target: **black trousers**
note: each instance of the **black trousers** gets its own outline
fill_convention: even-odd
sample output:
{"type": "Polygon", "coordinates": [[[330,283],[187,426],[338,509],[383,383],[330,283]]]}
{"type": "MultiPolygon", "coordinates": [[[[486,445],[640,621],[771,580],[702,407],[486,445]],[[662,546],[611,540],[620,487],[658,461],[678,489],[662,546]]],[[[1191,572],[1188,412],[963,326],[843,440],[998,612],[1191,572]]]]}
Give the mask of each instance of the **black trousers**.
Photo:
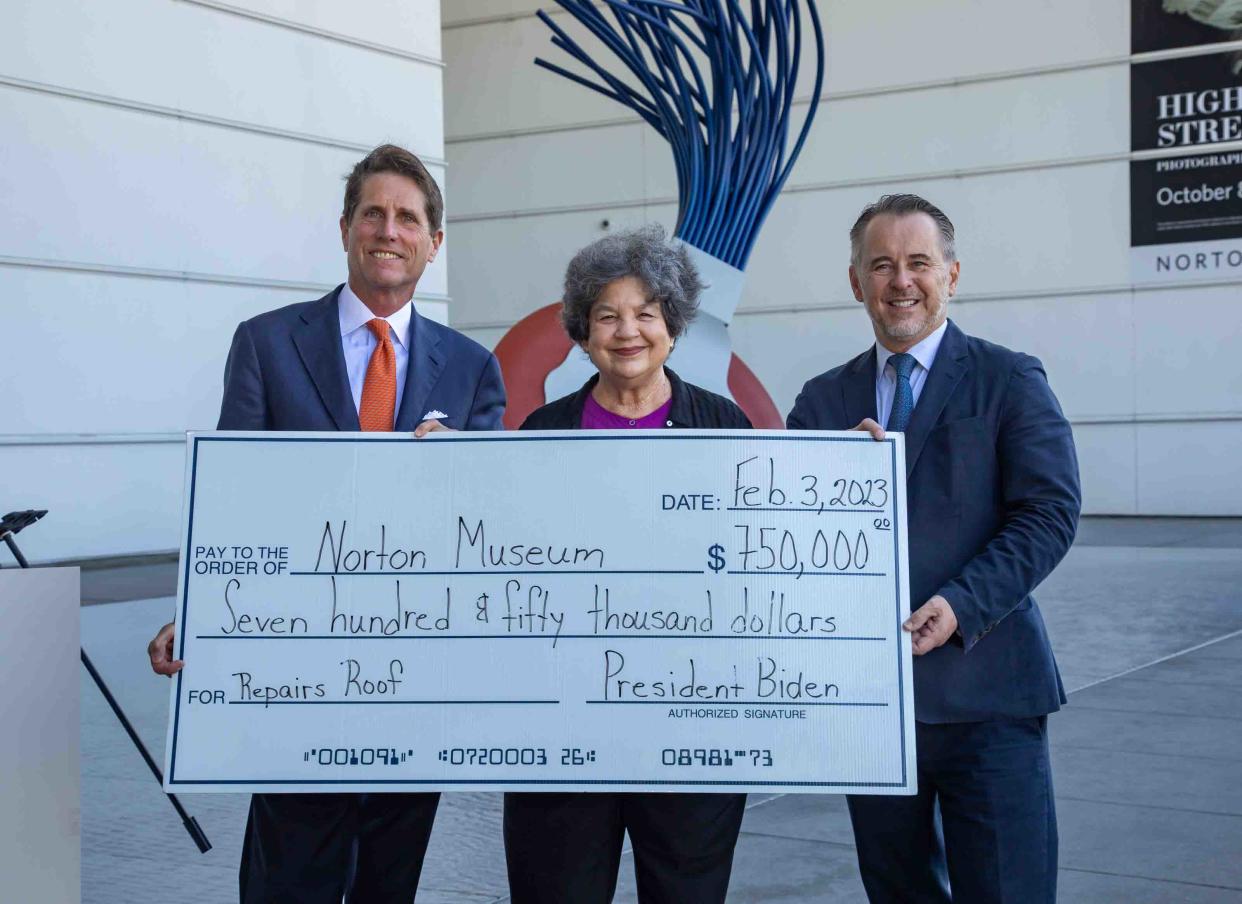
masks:
{"type": "Polygon", "coordinates": [[[624,834],[628,831],[633,847],[639,901],[643,904],[718,904],[724,902],[745,804],[745,795],[732,794],[634,793],[507,793],[504,800],[504,838],[512,904],[608,904],[615,893],[624,834]]]}
{"type": "Polygon", "coordinates": [[[1027,719],[949,724],[916,723],[919,793],[915,796],[850,796],[849,803],[863,883],[873,904],[1054,904],[1056,897],[1058,843],[1045,717],[1027,719]]]}
{"type": "Polygon", "coordinates": [[[439,797],[437,793],[339,794],[253,794],[239,872],[241,904],[341,904],[342,897],[355,904],[411,904],[415,895],[439,797]]]}

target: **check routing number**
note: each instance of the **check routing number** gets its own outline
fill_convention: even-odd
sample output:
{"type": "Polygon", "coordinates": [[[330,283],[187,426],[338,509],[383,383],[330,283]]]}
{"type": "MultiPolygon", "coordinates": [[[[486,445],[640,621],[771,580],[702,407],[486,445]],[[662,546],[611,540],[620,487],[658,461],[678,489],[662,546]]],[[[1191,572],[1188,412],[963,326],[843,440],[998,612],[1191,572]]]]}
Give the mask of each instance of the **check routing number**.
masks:
{"type": "Polygon", "coordinates": [[[915,784],[910,642],[900,625],[908,613],[904,447],[899,434],[878,443],[865,434],[768,431],[440,433],[422,440],[395,434],[202,433],[189,435],[175,652],[186,666],[173,680],[165,775],[169,790],[682,790],[913,793],[915,784]]]}

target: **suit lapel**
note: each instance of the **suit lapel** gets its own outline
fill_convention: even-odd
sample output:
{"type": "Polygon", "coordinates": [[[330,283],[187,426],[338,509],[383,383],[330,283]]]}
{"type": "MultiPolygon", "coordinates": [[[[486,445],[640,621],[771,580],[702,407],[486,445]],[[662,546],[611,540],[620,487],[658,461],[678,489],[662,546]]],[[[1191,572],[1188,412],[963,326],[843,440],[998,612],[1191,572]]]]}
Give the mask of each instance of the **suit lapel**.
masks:
{"type": "Polygon", "coordinates": [[[311,378],[325,407],[337,430],[358,431],[360,427],[346,372],[340,330],[337,301],[340,291],[339,287],[315,303],[307,312],[301,314],[302,325],[292,336],[299,355],[311,378]]]}
{"type": "Polygon", "coordinates": [[[967,370],[966,337],[950,320],[935,359],[925,382],[905,433],[906,445],[906,465],[907,477],[911,474],[932,429],[936,425],[945,406],[967,370]]]}
{"type": "Polygon", "coordinates": [[[848,425],[847,429],[851,429],[866,418],[877,419],[876,406],[876,356],[874,347],[853,360],[841,385],[844,409],[848,425]]]}
{"type": "Polygon", "coordinates": [[[396,419],[395,429],[399,431],[412,431],[421,421],[431,392],[439,378],[444,366],[444,355],[439,347],[440,339],[416,309],[411,311],[410,332],[411,346],[402,403],[396,419]]]}

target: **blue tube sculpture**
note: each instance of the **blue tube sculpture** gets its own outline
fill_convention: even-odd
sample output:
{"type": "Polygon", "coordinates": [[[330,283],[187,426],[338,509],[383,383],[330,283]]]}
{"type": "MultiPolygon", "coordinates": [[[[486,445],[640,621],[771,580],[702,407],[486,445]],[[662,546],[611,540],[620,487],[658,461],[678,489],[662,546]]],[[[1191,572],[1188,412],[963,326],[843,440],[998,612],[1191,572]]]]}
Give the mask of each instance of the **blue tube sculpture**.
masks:
{"type": "MultiPolygon", "coordinates": [[[[678,216],[673,236],[685,242],[709,286],[702,299],[700,315],[677,348],[675,366],[692,381],[729,397],[727,374],[731,349],[726,329],[741,295],[743,272],[763,223],[792,170],[814,121],[824,78],[824,32],[814,0],[751,0],[747,5],[735,0],[556,0],[557,4],[599,40],[631,76],[623,80],[583,50],[579,43],[542,9],[536,15],[552,31],[551,43],[587,70],[585,76],[538,57],[535,64],[628,107],[667,140],[673,153],[678,185],[678,216]],[[814,87],[801,125],[792,141],[794,95],[805,44],[804,8],[815,54],[814,87]]],[[[581,384],[585,366],[572,355],[547,378],[546,398],[555,398],[581,384]]]]}

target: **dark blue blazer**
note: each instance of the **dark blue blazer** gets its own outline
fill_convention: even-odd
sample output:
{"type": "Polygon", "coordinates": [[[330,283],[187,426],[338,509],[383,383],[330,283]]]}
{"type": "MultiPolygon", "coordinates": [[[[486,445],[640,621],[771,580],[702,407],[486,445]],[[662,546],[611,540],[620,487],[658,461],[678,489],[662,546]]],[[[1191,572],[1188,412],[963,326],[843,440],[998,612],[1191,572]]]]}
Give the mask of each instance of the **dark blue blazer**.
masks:
{"type": "MultiPolygon", "coordinates": [[[[905,433],[910,597],[914,609],[938,593],[948,600],[958,619],[960,636],[914,661],[916,719],[926,722],[958,722],[1039,716],[1059,709],[1066,698],[1040,612],[1030,593],[1062,559],[1074,539],[1080,507],[1079,477],[1072,433],[1037,359],[964,334],[950,321],[905,433]]],[[[849,430],[866,417],[877,418],[875,348],[805,384],[786,422],[790,429],[849,430]]]]}
{"type": "MultiPolygon", "coordinates": [[[[319,300],[291,305],[247,319],[237,327],[227,361],[218,430],[359,431],[360,427],[347,376],[340,332],[337,300],[341,286],[319,300]]],[[[410,358],[401,406],[395,417],[395,431],[412,431],[429,411],[438,410],[445,425],[458,430],[500,430],[506,397],[497,358],[472,339],[412,312],[410,358]]]]}

